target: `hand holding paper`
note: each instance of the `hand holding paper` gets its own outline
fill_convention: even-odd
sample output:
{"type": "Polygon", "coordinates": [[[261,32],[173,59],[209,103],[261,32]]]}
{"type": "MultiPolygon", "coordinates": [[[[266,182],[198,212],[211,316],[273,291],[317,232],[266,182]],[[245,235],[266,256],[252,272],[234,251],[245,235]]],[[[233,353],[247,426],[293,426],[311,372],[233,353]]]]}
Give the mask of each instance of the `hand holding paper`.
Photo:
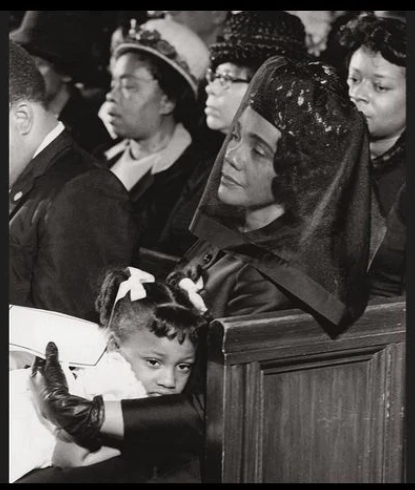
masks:
{"type": "Polygon", "coordinates": [[[52,342],[48,342],[46,349],[45,360],[37,358],[33,366],[30,384],[34,399],[40,412],[49,420],[60,428],[64,429],[69,434],[80,444],[92,450],[99,449],[99,431],[105,416],[103,399],[101,395],[95,396],[91,401],[69,393],[67,380],[59,362],[57,346],[52,342]]]}

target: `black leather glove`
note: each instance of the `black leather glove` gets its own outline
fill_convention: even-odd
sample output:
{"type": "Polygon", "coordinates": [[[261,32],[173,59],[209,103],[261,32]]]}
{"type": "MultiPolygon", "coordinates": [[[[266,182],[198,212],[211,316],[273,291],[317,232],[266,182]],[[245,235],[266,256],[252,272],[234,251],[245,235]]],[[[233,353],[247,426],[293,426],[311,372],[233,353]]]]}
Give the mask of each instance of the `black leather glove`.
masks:
{"type": "Polygon", "coordinates": [[[46,348],[46,360],[36,358],[32,367],[32,373],[30,385],[35,401],[41,413],[53,423],[71,435],[77,443],[94,451],[101,446],[99,433],[105,417],[104,403],[101,395],[95,396],[92,401],[69,393],[67,381],[59,362],[57,345],[50,341],[46,348]]]}

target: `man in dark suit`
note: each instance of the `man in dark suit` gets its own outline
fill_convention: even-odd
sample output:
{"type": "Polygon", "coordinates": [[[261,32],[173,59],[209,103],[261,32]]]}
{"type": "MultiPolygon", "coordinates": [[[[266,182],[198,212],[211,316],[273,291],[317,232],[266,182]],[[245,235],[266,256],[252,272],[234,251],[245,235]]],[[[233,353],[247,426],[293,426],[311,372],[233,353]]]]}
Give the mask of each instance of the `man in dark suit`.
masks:
{"type": "Polygon", "coordinates": [[[94,303],[100,274],[108,265],[131,265],[136,235],[134,223],[131,219],[129,197],[124,187],[111,171],[98,167],[93,158],[76,144],[62,123],[45,106],[45,83],[31,56],[20,46],[9,40],[9,132],[10,136],[9,195],[10,303],[57,311],[96,321],[94,303]]]}

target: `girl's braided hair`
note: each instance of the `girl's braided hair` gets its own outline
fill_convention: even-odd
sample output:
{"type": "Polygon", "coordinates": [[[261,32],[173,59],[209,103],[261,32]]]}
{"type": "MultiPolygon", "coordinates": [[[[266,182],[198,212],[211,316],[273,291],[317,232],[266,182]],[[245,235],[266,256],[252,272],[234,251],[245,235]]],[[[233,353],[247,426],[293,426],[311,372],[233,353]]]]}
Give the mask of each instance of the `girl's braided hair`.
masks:
{"type": "Polygon", "coordinates": [[[114,305],[120,284],[129,279],[130,273],[127,268],[112,268],[106,273],[96,300],[95,306],[100,318],[101,326],[113,332],[121,341],[137,330],[147,329],[159,337],[176,338],[182,344],[187,337],[195,346],[198,342],[200,331],[206,328],[211,319],[210,314],[200,312],[189,299],[187,292],[180,288],[178,284],[185,274],[176,273],[163,282],[143,283],[147,296],[137,301],[132,301],[129,292],[114,305]]]}

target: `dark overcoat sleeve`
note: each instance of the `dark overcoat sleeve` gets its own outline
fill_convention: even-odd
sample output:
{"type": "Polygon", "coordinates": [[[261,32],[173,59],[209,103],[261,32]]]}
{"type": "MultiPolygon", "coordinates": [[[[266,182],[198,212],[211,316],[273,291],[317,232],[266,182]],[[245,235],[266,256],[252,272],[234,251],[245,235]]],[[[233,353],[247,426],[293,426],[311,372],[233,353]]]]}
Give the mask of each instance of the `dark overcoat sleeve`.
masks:
{"type": "Polygon", "coordinates": [[[183,394],[127,400],[122,400],[122,409],[124,424],[124,451],[137,451],[139,447],[150,452],[161,450],[165,452],[187,451],[196,453],[202,450],[204,442],[204,410],[205,404],[203,395],[183,394]]]}

